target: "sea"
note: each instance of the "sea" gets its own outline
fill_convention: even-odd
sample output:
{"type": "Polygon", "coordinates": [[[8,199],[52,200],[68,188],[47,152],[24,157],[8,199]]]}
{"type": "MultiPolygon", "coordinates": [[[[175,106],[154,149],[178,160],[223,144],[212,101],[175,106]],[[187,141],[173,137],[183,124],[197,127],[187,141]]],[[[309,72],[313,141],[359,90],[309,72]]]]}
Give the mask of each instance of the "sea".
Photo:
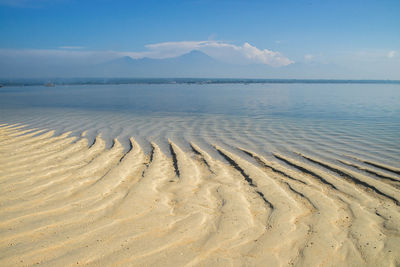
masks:
{"type": "Polygon", "coordinates": [[[116,139],[129,149],[129,138],[133,137],[147,153],[151,148],[150,142],[156,143],[169,155],[168,142],[172,141],[184,150],[190,151],[190,143],[196,144],[215,158],[223,160],[213,147],[217,145],[245,157],[240,148],[252,151],[271,160],[274,153],[287,154],[305,153],[331,162],[343,158],[359,158],[393,166],[400,167],[400,82],[396,81],[297,80],[203,79],[84,79],[68,80],[58,79],[44,86],[45,80],[3,80],[0,90],[0,124],[22,124],[27,129],[37,129],[54,130],[56,136],[69,131],[71,136],[88,138],[90,145],[100,134],[110,148],[116,139]]]}

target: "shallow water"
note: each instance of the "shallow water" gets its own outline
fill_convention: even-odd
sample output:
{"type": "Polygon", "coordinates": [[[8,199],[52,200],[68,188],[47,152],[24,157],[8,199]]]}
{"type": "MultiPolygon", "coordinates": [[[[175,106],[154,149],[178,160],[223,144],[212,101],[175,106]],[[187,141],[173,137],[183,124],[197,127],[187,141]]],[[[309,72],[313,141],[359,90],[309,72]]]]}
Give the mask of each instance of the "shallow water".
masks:
{"type": "Polygon", "coordinates": [[[237,147],[249,149],[270,159],[275,152],[284,154],[296,152],[302,152],[330,160],[349,156],[353,156],[380,162],[398,167],[400,159],[400,85],[396,84],[216,84],[199,85],[179,84],[131,84],[129,85],[81,85],[48,87],[38,86],[16,87],[5,87],[0,89],[0,123],[17,123],[26,124],[33,128],[55,129],[58,134],[69,131],[74,135],[81,135],[83,131],[87,131],[86,135],[91,140],[100,133],[111,147],[113,138],[117,138],[128,148],[128,137],[133,136],[147,152],[150,148],[149,141],[155,141],[168,154],[168,138],[184,149],[189,150],[189,142],[194,142],[215,157],[220,158],[211,145],[217,144],[239,154],[237,147]]]}

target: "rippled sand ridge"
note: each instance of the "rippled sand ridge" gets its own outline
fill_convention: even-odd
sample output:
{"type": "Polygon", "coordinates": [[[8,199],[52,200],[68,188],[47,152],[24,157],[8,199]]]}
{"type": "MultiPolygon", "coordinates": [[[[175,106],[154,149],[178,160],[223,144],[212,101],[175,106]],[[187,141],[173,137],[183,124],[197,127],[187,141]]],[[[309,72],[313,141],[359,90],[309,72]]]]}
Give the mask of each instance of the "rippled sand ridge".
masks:
{"type": "Polygon", "coordinates": [[[212,156],[198,144],[189,142],[189,152],[170,140],[168,154],[154,142],[150,142],[151,152],[146,154],[134,139],[130,137],[130,149],[126,150],[116,138],[111,147],[98,134],[93,145],[85,136],[85,132],[80,136],[70,136],[69,132],[56,136],[53,131],[27,129],[21,125],[2,124],[0,131],[0,266],[28,266],[32,265],[55,266],[85,265],[94,266],[282,266],[398,266],[400,262],[400,169],[395,166],[365,159],[347,154],[329,162],[301,151],[283,154],[273,152],[273,161],[241,147],[236,147],[234,151],[215,144],[209,144],[220,158],[212,156]]]}

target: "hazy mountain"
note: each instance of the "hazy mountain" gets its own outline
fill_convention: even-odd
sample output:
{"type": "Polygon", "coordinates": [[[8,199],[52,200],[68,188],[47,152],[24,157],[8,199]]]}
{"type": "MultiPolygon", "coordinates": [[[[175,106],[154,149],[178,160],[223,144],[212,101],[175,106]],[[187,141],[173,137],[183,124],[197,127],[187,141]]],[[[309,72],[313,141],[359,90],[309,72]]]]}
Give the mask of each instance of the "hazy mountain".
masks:
{"type": "Polygon", "coordinates": [[[207,76],[207,74],[215,74],[216,71],[227,64],[219,62],[205,54],[195,50],[181,56],[173,58],[159,59],[143,58],[139,59],[135,59],[126,56],[103,63],[91,68],[88,74],[92,76],[97,76],[99,75],[109,77],[187,77],[189,76],[194,77],[207,76]]]}
{"type": "MultiPolygon", "coordinates": [[[[148,58],[133,59],[133,58],[126,56],[109,60],[98,64],[83,62],[77,63],[73,61],[47,60],[43,58],[33,58],[29,60],[12,60],[12,58],[0,58],[0,78],[35,78],[58,77],[62,78],[81,77],[105,77],[152,78],[189,78],[201,78],[205,77],[212,78],[296,78],[300,79],[305,78],[347,78],[344,74],[343,68],[329,64],[305,63],[295,63],[288,66],[276,68],[263,64],[256,64],[238,65],[221,62],[211,57],[200,51],[194,50],[186,54],[173,58],[158,59],[148,58]]],[[[351,69],[345,72],[346,73],[351,73],[351,69]]],[[[358,77],[348,77],[349,78],[360,78],[358,77]]]]}

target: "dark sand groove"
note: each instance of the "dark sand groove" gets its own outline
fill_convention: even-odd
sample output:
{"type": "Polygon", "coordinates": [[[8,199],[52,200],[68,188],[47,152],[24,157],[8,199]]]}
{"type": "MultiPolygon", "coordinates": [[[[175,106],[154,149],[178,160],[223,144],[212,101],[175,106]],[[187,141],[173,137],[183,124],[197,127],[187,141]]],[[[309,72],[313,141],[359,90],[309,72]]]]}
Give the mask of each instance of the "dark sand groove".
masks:
{"type": "Polygon", "coordinates": [[[389,166],[379,163],[365,160],[357,158],[353,158],[355,159],[366,164],[370,165],[379,169],[381,169],[390,172],[400,175],[400,170],[397,168],[389,166]]]}
{"type": "Polygon", "coordinates": [[[303,155],[299,153],[299,155],[308,160],[329,170],[339,175],[344,178],[348,181],[356,185],[361,187],[368,192],[372,191],[377,194],[391,200],[398,206],[400,205],[399,201],[396,198],[389,195],[383,192],[379,189],[372,185],[348,173],[348,171],[345,171],[335,167],[331,166],[330,165],[303,155]]]}
{"type": "Polygon", "coordinates": [[[256,160],[259,164],[265,168],[270,170],[283,176],[297,182],[304,184],[306,184],[307,183],[303,181],[295,178],[280,170],[274,167],[269,165],[259,157],[255,154],[249,151],[239,148],[239,150],[243,151],[243,152],[256,160]]]}
{"type": "Polygon", "coordinates": [[[276,158],[293,167],[303,172],[312,176],[317,179],[321,182],[327,185],[333,189],[337,190],[336,186],[329,182],[325,179],[319,175],[314,172],[303,167],[292,162],[286,158],[285,158],[282,156],[275,154],[274,153],[275,158],[276,158]]]}
{"type": "Polygon", "coordinates": [[[177,158],[176,154],[174,150],[171,142],[170,141],[169,146],[170,151],[172,158],[173,164],[175,173],[177,177],[180,177],[180,172],[178,167],[177,158]]]}
{"type": "Polygon", "coordinates": [[[337,160],[341,163],[345,165],[353,167],[359,170],[373,175],[384,180],[386,180],[390,182],[394,182],[397,186],[400,181],[400,180],[393,177],[390,177],[386,175],[382,174],[379,173],[373,170],[354,164],[341,160],[337,160]]]}
{"type": "MultiPolygon", "coordinates": [[[[237,163],[219,148],[217,147],[215,147],[215,148],[222,157],[229,162],[229,164],[241,174],[251,187],[257,188],[257,186],[258,185],[254,184],[253,180],[237,163]]],[[[270,201],[268,201],[263,193],[256,189],[255,190],[255,191],[263,200],[269,207],[270,209],[274,209],[274,207],[270,201]]]]}

